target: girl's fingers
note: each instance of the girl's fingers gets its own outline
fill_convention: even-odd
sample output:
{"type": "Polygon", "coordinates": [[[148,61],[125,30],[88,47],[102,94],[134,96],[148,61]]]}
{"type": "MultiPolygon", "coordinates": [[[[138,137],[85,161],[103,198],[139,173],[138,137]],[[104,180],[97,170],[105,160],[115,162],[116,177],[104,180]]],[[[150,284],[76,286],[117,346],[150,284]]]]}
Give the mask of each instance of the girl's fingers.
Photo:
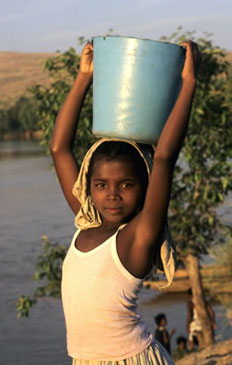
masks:
{"type": "Polygon", "coordinates": [[[93,43],[88,41],[85,46],[85,47],[93,50],[93,43]]]}
{"type": "Polygon", "coordinates": [[[190,40],[189,41],[185,41],[181,43],[181,46],[185,47],[187,52],[188,50],[189,52],[189,50],[193,52],[198,52],[198,47],[197,43],[194,42],[190,40]]]}
{"type": "Polygon", "coordinates": [[[181,44],[181,46],[186,47],[187,48],[191,46],[191,44],[192,44],[194,43],[190,40],[185,40],[187,41],[183,41],[181,44]]]}
{"type": "Polygon", "coordinates": [[[198,47],[198,46],[195,42],[191,41],[185,41],[181,43],[181,47],[182,46],[186,48],[186,56],[184,66],[182,72],[182,78],[191,78],[196,79],[196,77],[198,69],[199,64],[200,54],[198,47]]]}
{"type": "Polygon", "coordinates": [[[82,51],[80,63],[80,71],[86,73],[92,73],[93,71],[93,45],[91,42],[87,42],[84,47],[82,51]]]}
{"type": "Polygon", "coordinates": [[[197,68],[198,68],[201,58],[201,54],[198,47],[197,43],[194,42],[190,40],[189,40],[181,43],[182,46],[186,48],[186,57],[192,57],[193,60],[196,67],[197,68]]]}
{"type": "Polygon", "coordinates": [[[186,59],[192,58],[193,52],[192,42],[190,41],[185,41],[181,43],[181,46],[185,47],[186,53],[186,59]]]}
{"type": "Polygon", "coordinates": [[[89,54],[87,53],[91,54],[93,51],[93,44],[89,42],[87,42],[83,49],[82,54],[89,54]]]}

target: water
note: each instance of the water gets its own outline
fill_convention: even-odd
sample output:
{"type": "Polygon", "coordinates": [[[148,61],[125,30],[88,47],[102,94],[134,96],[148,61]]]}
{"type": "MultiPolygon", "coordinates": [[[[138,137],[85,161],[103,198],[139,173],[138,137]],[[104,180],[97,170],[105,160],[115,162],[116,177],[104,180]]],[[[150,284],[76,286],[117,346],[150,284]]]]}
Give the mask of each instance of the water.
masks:
{"type": "MultiPolygon", "coordinates": [[[[73,216],[70,209],[63,198],[61,190],[52,169],[51,159],[46,156],[37,143],[33,142],[0,142],[0,169],[1,173],[0,192],[0,284],[0,365],[60,365],[71,365],[71,359],[66,355],[65,329],[61,301],[52,299],[41,300],[31,311],[29,319],[25,318],[17,319],[15,302],[18,296],[23,294],[28,295],[33,292],[34,284],[31,279],[35,269],[36,258],[42,247],[41,235],[46,234],[52,242],[57,241],[68,246],[75,230],[73,223],[73,216]]],[[[151,331],[155,329],[153,318],[158,312],[166,312],[169,322],[168,329],[177,328],[177,336],[185,334],[186,298],[183,293],[175,296],[169,294],[158,296],[157,292],[143,289],[139,305],[140,310],[151,331]]],[[[232,336],[231,330],[226,322],[224,309],[218,305],[214,305],[217,318],[217,337],[223,339],[232,336]]]]}

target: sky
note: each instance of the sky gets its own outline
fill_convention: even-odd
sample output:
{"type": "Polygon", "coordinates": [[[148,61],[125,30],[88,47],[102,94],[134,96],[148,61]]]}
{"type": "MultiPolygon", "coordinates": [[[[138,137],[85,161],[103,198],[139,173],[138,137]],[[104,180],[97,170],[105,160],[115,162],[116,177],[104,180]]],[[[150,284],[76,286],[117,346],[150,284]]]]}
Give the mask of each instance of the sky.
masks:
{"type": "Polygon", "coordinates": [[[90,38],[97,35],[104,35],[113,27],[115,35],[130,36],[157,40],[164,35],[170,35],[181,25],[187,31],[197,30],[196,34],[200,36],[205,32],[213,33],[212,40],[217,45],[228,50],[232,50],[232,0],[101,0],[0,0],[0,51],[43,52],[65,51],[70,47],[78,48],[78,37],[90,38]]]}

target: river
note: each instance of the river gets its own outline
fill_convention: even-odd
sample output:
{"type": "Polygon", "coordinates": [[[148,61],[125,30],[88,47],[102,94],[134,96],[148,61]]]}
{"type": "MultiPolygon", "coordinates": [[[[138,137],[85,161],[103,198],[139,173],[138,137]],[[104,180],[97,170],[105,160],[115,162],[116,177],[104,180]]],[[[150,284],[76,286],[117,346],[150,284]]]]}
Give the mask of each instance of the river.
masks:
{"type": "MultiPolygon", "coordinates": [[[[42,248],[41,236],[45,234],[53,242],[57,241],[68,246],[75,231],[72,214],[64,199],[52,167],[51,159],[46,156],[37,142],[16,141],[18,142],[0,142],[0,169],[1,173],[0,188],[0,284],[0,365],[71,365],[71,361],[66,352],[64,319],[60,300],[50,299],[43,299],[31,310],[29,318],[16,319],[16,301],[18,296],[23,294],[28,295],[33,292],[34,284],[31,278],[35,270],[36,259],[42,248]]],[[[155,327],[153,317],[160,312],[165,312],[168,319],[168,329],[176,328],[177,332],[175,336],[185,335],[186,299],[185,294],[159,296],[159,293],[149,290],[143,289],[139,303],[139,309],[150,330],[154,331],[155,327]]],[[[218,339],[225,339],[232,336],[231,328],[229,327],[225,318],[225,309],[221,306],[215,303],[214,308],[217,318],[217,328],[216,335],[218,339]]],[[[174,337],[171,345],[175,346],[175,337],[174,337]]]]}

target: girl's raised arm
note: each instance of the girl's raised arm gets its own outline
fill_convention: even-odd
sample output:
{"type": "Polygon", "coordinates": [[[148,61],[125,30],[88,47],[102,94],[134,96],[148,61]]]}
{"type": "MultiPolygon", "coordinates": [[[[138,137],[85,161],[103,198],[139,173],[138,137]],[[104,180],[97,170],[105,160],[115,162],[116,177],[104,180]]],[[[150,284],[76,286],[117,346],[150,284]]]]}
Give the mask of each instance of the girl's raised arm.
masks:
{"type": "Polygon", "coordinates": [[[154,243],[159,238],[162,232],[167,212],[170,197],[174,166],[182,146],[187,129],[189,121],[193,98],[196,86],[196,70],[199,60],[199,54],[197,45],[192,42],[185,42],[181,44],[186,47],[186,58],[182,74],[182,85],[180,93],[173,109],[164,127],[158,142],[155,153],[153,167],[151,177],[146,196],[142,217],[143,222],[141,222],[146,228],[146,232],[154,237],[154,243]]]}
{"type": "Polygon", "coordinates": [[[192,42],[185,42],[181,44],[186,47],[186,58],[182,74],[182,87],[174,107],[164,127],[160,137],[155,151],[153,167],[146,195],[144,206],[140,214],[135,219],[130,222],[121,234],[128,243],[130,248],[125,259],[127,266],[133,273],[139,277],[143,277],[146,273],[152,261],[153,253],[160,243],[166,218],[170,196],[174,166],[183,143],[189,121],[192,103],[193,98],[196,86],[196,68],[199,62],[199,54],[197,45],[192,42]]]}
{"type": "Polygon", "coordinates": [[[93,71],[93,46],[91,43],[87,43],[82,52],[79,72],[78,73],[73,86],[66,99],[57,117],[50,147],[56,171],[64,194],[68,203],[75,214],[79,211],[80,205],[79,201],[73,196],[72,191],[73,186],[78,176],[79,171],[79,167],[73,152],[73,144],[77,129],[80,112],[85,96],[92,81],[93,71]]]}

